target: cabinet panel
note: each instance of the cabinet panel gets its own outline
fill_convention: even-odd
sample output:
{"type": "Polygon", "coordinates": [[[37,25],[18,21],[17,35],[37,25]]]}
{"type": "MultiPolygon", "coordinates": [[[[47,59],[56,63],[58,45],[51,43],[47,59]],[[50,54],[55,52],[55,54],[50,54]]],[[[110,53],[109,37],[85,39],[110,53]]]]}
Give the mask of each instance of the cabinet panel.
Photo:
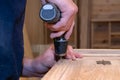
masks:
{"type": "Polygon", "coordinates": [[[117,22],[113,21],[103,22],[99,21],[101,22],[92,22],[92,36],[91,34],[92,38],[92,42],[91,47],[94,48],[120,48],[120,21],[115,21],[117,22]]]}
{"type": "Polygon", "coordinates": [[[114,48],[120,48],[120,35],[112,35],[111,38],[111,47],[114,48]]]}
{"type": "Polygon", "coordinates": [[[92,39],[92,45],[93,49],[95,47],[98,48],[96,47],[101,47],[105,48],[109,46],[109,29],[108,22],[95,22],[94,24],[93,22],[92,30],[93,28],[92,39]]]}
{"type": "Polygon", "coordinates": [[[91,14],[92,19],[106,20],[117,20],[115,19],[120,20],[120,0],[92,0],[92,4],[90,5],[92,5],[92,9],[91,14]]]}
{"type": "Polygon", "coordinates": [[[120,33],[120,22],[112,22],[111,25],[111,32],[114,33],[112,34],[117,33],[115,34],[120,33]]]}

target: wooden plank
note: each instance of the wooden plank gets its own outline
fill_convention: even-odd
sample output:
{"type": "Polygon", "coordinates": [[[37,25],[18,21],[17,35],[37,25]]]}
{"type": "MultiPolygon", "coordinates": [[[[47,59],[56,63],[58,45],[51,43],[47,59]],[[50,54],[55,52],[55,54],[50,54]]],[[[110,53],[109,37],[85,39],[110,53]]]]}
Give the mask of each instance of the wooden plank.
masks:
{"type": "MultiPolygon", "coordinates": [[[[40,19],[39,14],[40,9],[41,5],[40,0],[34,0],[36,1],[31,0],[27,0],[26,11],[25,18],[25,22],[27,30],[31,45],[32,48],[37,45],[40,45],[45,43],[45,37],[44,32],[45,34],[45,28],[43,24],[43,21],[40,19]]],[[[33,52],[35,56],[36,55],[40,55],[38,54],[42,52],[37,53],[33,52]]]]}
{"type": "Polygon", "coordinates": [[[30,36],[30,41],[32,45],[35,44],[43,44],[44,42],[44,28],[43,23],[40,18],[39,15],[40,7],[41,5],[40,0],[34,0],[36,1],[31,0],[27,0],[26,10],[25,21],[26,27],[28,32],[29,38],[30,36]]]}
{"type": "Polygon", "coordinates": [[[91,57],[89,56],[98,57],[120,57],[120,49],[74,49],[74,51],[80,53],[85,57],[91,57]]]}
{"type": "Polygon", "coordinates": [[[108,19],[112,20],[116,20],[114,19],[119,20],[120,20],[120,0],[93,0],[92,3],[92,7],[91,11],[92,9],[91,17],[92,19],[105,20],[110,20],[108,19]]]}
{"type": "Polygon", "coordinates": [[[119,73],[120,75],[120,62],[119,64],[120,60],[120,50],[118,49],[113,49],[115,50],[109,49],[77,49],[74,51],[82,53],[87,57],[80,58],[82,59],[70,60],[61,60],[53,66],[51,70],[41,79],[43,80],[119,80],[120,78],[119,73]],[[105,61],[111,62],[109,63],[105,63],[105,61]],[[96,56],[92,56],[93,53],[96,56]],[[99,61],[103,63],[98,63],[99,61]],[[102,55],[102,56],[100,55],[101,53],[102,55]]]}
{"type": "Polygon", "coordinates": [[[89,25],[89,21],[90,17],[89,19],[90,15],[89,17],[90,13],[89,10],[90,12],[90,0],[81,0],[81,6],[80,11],[81,9],[80,18],[81,19],[80,22],[81,26],[80,33],[81,31],[80,36],[80,41],[81,39],[80,44],[80,48],[88,48],[88,44],[90,40],[89,39],[89,30],[87,30],[91,27],[89,25]]]}
{"type": "Polygon", "coordinates": [[[106,4],[104,5],[109,4],[119,4],[120,0],[92,0],[93,2],[93,4],[98,4],[96,5],[101,4],[106,4]]]}
{"type": "Polygon", "coordinates": [[[25,25],[23,30],[24,40],[24,57],[33,58],[33,54],[32,51],[31,46],[28,35],[26,28],[26,27],[25,25]]]}
{"type": "Polygon", "coordinates": [[[109,31],[112,31],[108,29],[110,29],[109,22],[92,22],[91,25],[91,47],[94,48],[109,48],[110,45],[109,44],[110,40],[109,42],[110,39],[109,38],[110,34],[109,36],[109,31]]]}

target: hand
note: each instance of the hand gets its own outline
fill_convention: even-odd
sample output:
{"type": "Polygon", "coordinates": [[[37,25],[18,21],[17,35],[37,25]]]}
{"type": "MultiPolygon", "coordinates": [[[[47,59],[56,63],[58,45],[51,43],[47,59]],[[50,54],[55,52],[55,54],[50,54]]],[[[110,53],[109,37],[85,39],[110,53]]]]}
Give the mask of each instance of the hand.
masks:
{"type": "Polygon", "coordinates": [[[53,45],[51,45],[43,54],[38,56],[37,58],[33,59],[28,59],[24,58],[23,63],[23,70],[22,75],[26,77],[41,77],[54,65],[56,61],[54,59],[54,54],[53,45]]]}
{"type": "Polygon", "coordinates": [[[57,32],[55,33],[51,33],[50,36],[52,38],[58,37],[65,33],[66,31],[65,37],[66,39],[70,39],[69,38],[72,33],[74,25],[74,19],[76,14],[78,10],[77,6],[76,5],[73,1],[74,0],[41,0],[42,2],[42,4],[44,4],[48,2],[56,4],[61,11],[62,12],[61,16],[62,14],[60,21],[59,21],[55,24],[49,24],[47,23],[45,24],[47,28],[48,28],[52,31],[57,32]]]}
{"type": "MultiPolygon", "coordinates": [[[[54,57],[55,54],[53,45],[51,45],[44,53],[36,58],[31,60],[32,59],[24,59],[23,75],[24,76],[35,76],[40,77],[44,75],[56,62],[55,59],[55,55],[54,57]]],[[[73,52],[73,48],[70,46],[68,46],[67,53],[66,54],[66,58],[70,59],[81,58],[81,55],[78,53],[73,52]]]]}
{"type": "Polygon", "coordinates": [[[66,58],[68,59],[72,59],[75,60],[77,58],[82,58],[82,55],[80,53],[74,52],[73,47],[69,45],[68,46],[66,54],[66,58]]]}

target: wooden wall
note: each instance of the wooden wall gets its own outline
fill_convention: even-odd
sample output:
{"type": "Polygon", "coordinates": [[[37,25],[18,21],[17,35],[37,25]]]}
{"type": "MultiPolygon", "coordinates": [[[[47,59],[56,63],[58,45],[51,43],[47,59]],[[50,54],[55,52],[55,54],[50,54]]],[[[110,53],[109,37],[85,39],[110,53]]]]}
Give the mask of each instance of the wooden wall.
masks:
{"type": "Polygon", "coordinates": [[[109,21],[110,20],[120,20],[120,0],[92,0],[91,6],[92,6],[91,10],[92,8],[91,15],[91,19],[95,20],[94,19],[102,20],[106,21],[105,20],[109,21]]]}
{"type": "MultiPolygon", "coordinates": [[[[108,29],[108,33],[106,34],[104,35],[107,35],[108,34],[107,39],[109,39],[109,43],[106,48],[112,48],[109,46],[113,46],[111,44],[111,34],[112,28],[113,30],[116,26],[117,34],[118,32],[117,37],[118,36],[117,39],[120,40],[119,37],[120,39],[120,35],[119,36],[118,34],[120,34],[119,24],[120,24],[120,0],[80,0],[81,2],[81,4],[79,10],[81,14],[79,14],[80,18],[79,16],[80,20],[79,23],[81,24],[80,29],[80,33],[81,31],[80,36],[80,45],[81,47],[79,48],[95,48],[91,46],[93,43],[92,44],[93,40],[92,38],[94,37],[93,28],[92,28],[95,22],[96,25],[96,22],[104,22],[102,23],[107,22],[109,27],[108,29]],[[117,25],[114,25],[111,29],[111,25],[113,25],[115,21],[116,24],[117,25]]],[[[96,39],[100,36],[94,38],[96,38],[96,39]]],[[[105,46],[107,45],[103,45],[101,46],[105,46]]],[[[98,48],[102,48],[104,47],[100,47],[98,48]]],[[[120,47],[118,47],[116,48],[120,48],[120,47]]],[[[118,42],[120,43],[120,41],[118,42]]],[[[118,45],[120,46],[120,44],[118,45]]],[[[104,24],[103,25],[104,27],[104,24]]]]}
{"type": "Polygon", "coordinates": [[[32,49],[35,54],[39,51],[40,47],[40,45],[46,44],[45,43],[45,29],[43,25],[43,23],[39,17],[39,13],[40,7],[41,5],[40,0],[34,0],[36,1],[31,0],[27,0],[26,11],[25,22],[28,34],[30,40],[31,46],[32,49]]]}
{"type": "Polygon", "coordinates": [[[90,19],[91,27],[90,25],[91,29],[91,48],[116,48],[120,49],[120,0],[92,0],[91,7],[91,21],[90,19]]]}

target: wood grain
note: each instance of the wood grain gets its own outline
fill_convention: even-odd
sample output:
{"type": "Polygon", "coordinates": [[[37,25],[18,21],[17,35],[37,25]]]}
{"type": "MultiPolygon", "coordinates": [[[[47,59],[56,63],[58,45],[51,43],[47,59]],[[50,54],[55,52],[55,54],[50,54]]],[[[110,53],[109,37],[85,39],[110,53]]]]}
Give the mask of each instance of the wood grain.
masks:
{"type": "Polygon", "coordinates": [[[120,78],[120,66],[119,68],[120,64],[120,52],[119,48],[118,50],[114,50],[108,49],[110,50],[104,49],[96,50],[92,49],[88,50],[90,49],[84,49],[80,50],[80,48],[78,51],[78,49],[74,51],[79,52],[83,54],[83,55],[86,55],[83,58],[74,60],[61,60],[53,66],[53,68],[41,79],[44,80],[119,80],[120,78]],[[97,61],[102,61],[102,60],[106,61],[110,61],[112,63],[110,64],[105,64],[107,65],[101,64],[97,64],[96,60],[97,61]],[[96,54],[97,56],[98,57],[94,56],[86,56],[91,54],[96,54]],[[100,53],[103,55],[104,53],[104,56],[101,56],[100,53]],[[112,53],[114,55],[116,56],[112,56],[112,53]],[[108,56],[110,54],[111,56],[108,56]],[[83,53],[84,51],[84,54],[83,53]],[[97,55],[98,54],[100,55],[97,55]]]}
{"type": "Polygon", "coordinates": [[[100,21],[108,20],[106,21],[119,20],[120,22],[120,5],[119,7],[120,3],[120,0],[92,0],[92,9],[91,13],[92,11],[91,15],[92,13],[91,18],[94,20],[102,20],[100,21]]]}

